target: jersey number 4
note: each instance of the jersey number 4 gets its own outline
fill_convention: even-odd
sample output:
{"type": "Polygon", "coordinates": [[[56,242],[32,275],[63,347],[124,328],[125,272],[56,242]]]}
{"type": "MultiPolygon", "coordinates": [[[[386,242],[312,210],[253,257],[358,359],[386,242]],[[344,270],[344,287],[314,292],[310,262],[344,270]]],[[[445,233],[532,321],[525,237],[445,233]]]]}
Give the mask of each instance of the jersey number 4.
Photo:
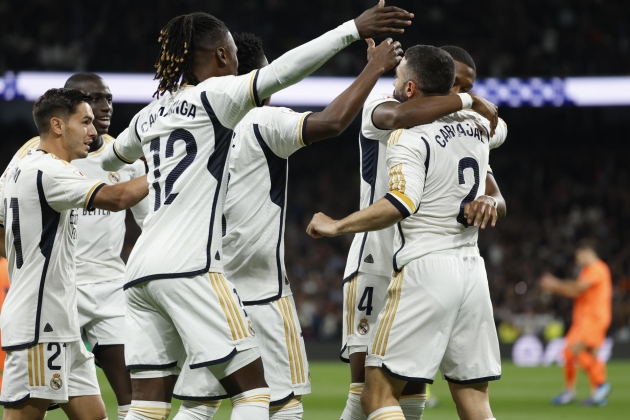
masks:
{"type": "Polygon", "coordinates": [[[459,161],[458,168],[458,176],[459,184],[461,185],[465,184],[464,171],[465,169],[472,168],[474,172],[474,184],[466,197],[461,202],[459,212],[456,219],[458,223],[462,224],[465,228],[470,227],[464,213],[465,206],[476,198],[480,182],[478,161],[471,157],[465,157],[459,161]]]}
{"type": "MultiPolygon", "coordinates": [[[[182,129],[176,129],[169,136],[166,144],[165,159],[172,158],[174,154],[174,146],[176,142],[181,141],[185,142],[186,154],[166,177],[164,184],[164,193],[165,197],[164,201],[164,205],[169,205],[174,201],[178,194],[172,191],[174,185],[177,180],[194,160],[197,153],[197,144],[195,138],[188,130],[182,129]]],[[[160,182],[162,175],[160,171],[161,158],[160,160],[161,139],[158,137],[150,141],[150,149],[153,153],[154,173],[155,180],[152,185],[155,191],[154,211],[156,211],[162,206],[162,194],[160,182]]]]}

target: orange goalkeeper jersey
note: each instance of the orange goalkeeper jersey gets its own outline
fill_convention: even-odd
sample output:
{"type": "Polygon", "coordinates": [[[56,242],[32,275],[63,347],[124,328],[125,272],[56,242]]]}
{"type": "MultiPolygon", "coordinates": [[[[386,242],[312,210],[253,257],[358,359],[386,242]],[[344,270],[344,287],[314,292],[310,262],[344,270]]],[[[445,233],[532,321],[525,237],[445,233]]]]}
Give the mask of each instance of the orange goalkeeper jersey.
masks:
{"type": "Polygon", "coordinates": [[[612,316],[612,283],[610,271],[608,265],[600,259],[595,262],[583,268],[580,273],[577,280],[580,283],[587,282],[591,284],[588,289],[575,299],[573,311],[573,324],[587,327],[602,328],[607,328],[610,324],[612,316]]]}

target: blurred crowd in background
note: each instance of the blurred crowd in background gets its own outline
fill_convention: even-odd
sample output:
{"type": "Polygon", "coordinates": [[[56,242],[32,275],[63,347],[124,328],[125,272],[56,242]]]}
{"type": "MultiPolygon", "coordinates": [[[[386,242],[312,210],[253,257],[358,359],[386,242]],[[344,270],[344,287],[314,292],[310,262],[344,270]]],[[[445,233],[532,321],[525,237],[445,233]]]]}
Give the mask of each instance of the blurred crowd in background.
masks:
{"type": "MultiPolygon", "coordinates": [[[[48,0],[0,0],[0,74],[7,70],[58,70],[77,71],[91,69],[102,71],[152,72],[158,47],[158,32],[173,16],[194,11],[204,11],[221,17],[231,30],[252,32],[264,38],[267,57],[273,58],[359,14],[378,0],[359,0],[347,1],[325,0],[300,1],[288,0],[178,0],[148,0],[92,2],[65,0],[63,8],[48,0]]],[[[475,59],[480,74],[497,77],[516,76],[552,76],[621,74],[630,72],[630,2],[621,0],[478,0],[473,2],[464,0],[387,0],[387,4],[398,6],[415,13],[414,24],[400,39],[404,47],[416,44],[442,45],[453,44],[466,48],[475,59]]],[[[365,54],[355,47],[341,53],[320,74],[349,75],[358,73],[363,67],[365,54]]]]}
{"type": "MultiPolygon", "coordinates": [[[[547,270],[563,278],[575,278],[578,272],[573,259],[574,247],[581,238],[596,239],[601,257],[610,265],[614,284],[613,323],[609,333],[618,340],[630,341],[630,168],[627,164],[627,108],[569,108],[501,109],[501,116],[507,121],[510,133],[506,144],[491,154],[490,163],[507,203],[508,217],[480,234],[480,249],[485,259],[500,339],[508,344],[522,334],[535,334],[551,340],[569,327],[572,301],[544,294],[538,285],[539,275],[547,270]]],[[[268,58],[273,58],[355,16],[375,1],[350,1],[316,0],[305,2],[282,0],[197,1],[139,0],[132,3],[116,0],[98,3],[67,1],[72,7],[59,8],[48,0],[13,1],[0,0],[0,72],[29,70],[117,72],[151,72],[158,48],[158,30],[174,15],[201,10],[221,17],[233,31],[250,31],[262,36],[268,58]]],[[[630,2],[611,0],[483,0],[472,2],[462,0],[388,1],[416,13],[415,23],[401,39],[404,46],[419,43],[438,45],[453,44],[466,48],[474,57],[480,77],[613,75],[630,73],[630,2]]],[[[304,230],[313,213],[319,211],[340,218],[359,208],[358,119],[341,137],[298,152],[291,158],[286,233],[286,264],[306,340],[338,340],[341,335],[342,309],[342,279],[351,236],[314,241],[304,230]]],[[[0,102],[0,129],[3,133],[0,165],[5,168],[14,152],[36,132],[29,115],[30,107],[0,102]]],[[[318,75],[357,75],[365,64],[365,47],[351,46],[322,68],[318,75]]],[[[111,135],[117,135],[141,106],[115,104],[111,135]]],[[[131,223],[123,255],[127,257],[140,230],[131,223]]]]}

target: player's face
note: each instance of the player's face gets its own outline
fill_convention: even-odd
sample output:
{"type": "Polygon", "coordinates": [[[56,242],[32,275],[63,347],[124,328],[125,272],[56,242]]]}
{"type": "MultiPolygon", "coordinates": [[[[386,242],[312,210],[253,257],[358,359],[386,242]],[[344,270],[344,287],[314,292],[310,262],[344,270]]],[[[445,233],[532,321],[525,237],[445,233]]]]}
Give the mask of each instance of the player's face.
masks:
{"type": "Polygon", "coordinates": [[[91,96],[92,100],[90,104],[94,115],[94,119],[93,124],[99,136],[107,134],[110,124],[113,112],[112,99],[112,94],[109,88],[102,79],[96,77],[95,79],[87,80],[79,84],[77,87],[91,96]]]}
{"type": "Polygon", "coordinates": [[[77,106],[76,112],[71,115],[64,127],[63,133],[64,141],[64,147],[71,160],[85,158],[88,156],[89,146],[93,138],[98,134],[93,123],[94,117],[91,106],[84,102],[77,106]]]}
{"type": "Polygon", "coordinates": [[[465,64],[458,61],[454,61],[455,65],[455,71],[456,75],[454,84],[451,90],[451,94],[466,93],[470,92],[473,87],[476,77],[476,73],[474,69],[465,64]]]}
{"type": "Polygon", "coordinates": [[[396,77],[393,84],[394,86],[394,90],[393,97],[400,102],[404,102],[408,99],[405,93],[406,80],[405,74],[407,66],[407,61],[404,57],[397,67],[395,71],[396,77]]]}

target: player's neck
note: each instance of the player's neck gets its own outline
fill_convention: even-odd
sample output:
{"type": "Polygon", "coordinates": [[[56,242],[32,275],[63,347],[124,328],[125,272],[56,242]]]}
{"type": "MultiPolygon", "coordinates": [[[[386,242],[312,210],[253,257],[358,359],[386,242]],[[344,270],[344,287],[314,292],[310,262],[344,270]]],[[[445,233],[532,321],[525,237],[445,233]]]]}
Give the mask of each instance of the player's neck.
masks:
{"type": "Polygon", "coordinates": [[[61,139],[51,139],[49,138],[45,139],[41,138],[40,143],[37,149],[53,155],[67,162],[71,162],[71,157],[63,147],[61,143],[61,139]]]}
{"type": "Polygon", "coordinates": [[[104,141],[102,135],[98,135],[92,139],[92,143],[90,143],[89,149],[89,153],[95,152],[95,151],[99,150],[102,146],[104,141]]]}

